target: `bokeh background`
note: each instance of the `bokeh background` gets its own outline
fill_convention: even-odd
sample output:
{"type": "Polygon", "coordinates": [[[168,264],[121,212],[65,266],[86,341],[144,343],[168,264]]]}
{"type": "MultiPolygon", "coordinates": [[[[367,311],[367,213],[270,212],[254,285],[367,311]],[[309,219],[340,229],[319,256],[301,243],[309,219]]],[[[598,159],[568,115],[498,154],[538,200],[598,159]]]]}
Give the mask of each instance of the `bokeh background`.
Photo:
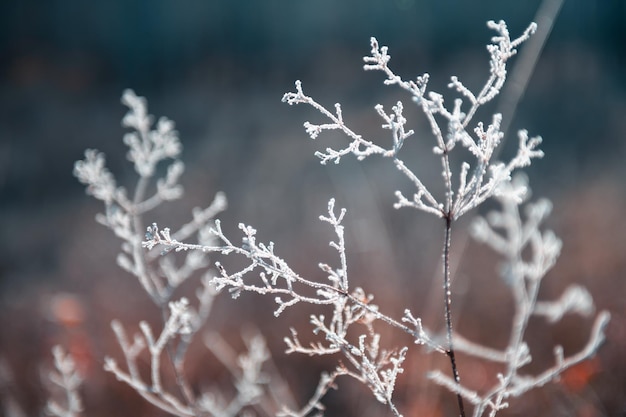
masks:
{"type": "MultiPolygon", "coordinates": [[[[446,93],[449,75],[457,75],[472,88],[480,88],[489,68],[485,45],[492,35],[484,22],[505,19],[515,37],[534,19],[544,2],[384,0],[226,0],[178,2],[161,0],[61,1],[21,0],[0,5],[0,356],[2,363],[0,398],[4,415],[39,415],[46,398],[43,370],[50,367],[50,346],[61,342],[76,354],[88,379],[83,390],[87,415],[160,415],[101,369],[104,354],[119,355],[108,323],[118,317],[132,329],[140,319],[159,317],[138,285],[114,264],[120,242],[93,219],[101,209],[71,175],[74,161],[82,158],[85,147],[105,151],[108,165],[121,183],[132,187],[136,177],[126,160],[120,121],[126,110],[118,100],[126,87],[149,99],[150,113],[175,120],[183,142],[185,198],[154,215],[170,226],[184,222],[192,207],[208,205],[216,191],[226,191],[230,209],[219,217],[233,235],[238,221],[254,225],[263,241],[271,240],[298,271],[323,278],[315,265],[334,259],[326,244],[332,236],[317,220],[332,195],[349,211],[346,227],[353,284],[377,294],[377,302],[393,315],[410,305],[433,329],[442,328],[439,273],[442,225],[428,215],[392,208],[394,190],[409,186],[388,162],[376,158],[360,163],[348,157],[338,166],[320,166],[313,154],[316,149],[344,138],[330,134],[318,143],[308,140],[301,123],[324,120],[310,108],[289,106],[279,101],[299,78],[307,92],[327,106],[342,102],[345,119],[370,138],[386,138],[373,107],[378,102],[388,107],[400,99],[410,108],[408,97],[382,84],[382,74],[362,71],[362,57],[368,54],[370,35],[390,47],[392,68],[407,79],[429,71],[433,90],[446,93]]],[[[565,242],[560,262],[547,280],[540,296],[555,299],[572,281],[588,286],[599,308],[613,313],[607,340],[596,359],[571,371],[559,382],[512,403],[505,415],[617,416],[626,412],[626,101],[626,2],[619,0],[569,0],[554,16],[554,25],[515,114],[509,116],[511,138],[519,127],[543,136],[546,156],[527,171],[536,196],[548,196],[555,205],[549,224],[565,242]]],[[[468,337],[501,347],[506,340],[511,301],[496,275],[497,263],[484,247],[466,243],[465,222],[457,228],[455,306],[457,328],[468,337]]],[[[209,326],[240,348],[240,328],[253,325],[267,336],[277,368],[300,405],[312,393],[319,373],[333,364],[283,354],[283,339],[291,325],[306,331],[309,312],[291,312],[275,321],[270,300],[249,297],[239,305],[219,296],[209,326]]],[[[439,364],[416,350],[397,389],[403,415],[454,415],[454,399],[424,383],[424,372],[439,364]]],[[[533,321],[531,347],[539,365],[550,363],[555,343],[572,353],[585,342],[591,320],[569,317],[556,327],[533,321]]],[[[346,380],[328,399],[329,415],[378,415],[387,412],[357,384],[346,380]]],[[[405,159],[425,181],[437,181],[439,168],[431,153],[431,138],[417,110],[407,110],[418,136],[405,159]]],[[[200,347],[195,351],[191,373],[198,387],[229,384],[229,375],[200,347]]],[[[468,360],[462,372],[478,389],[491,381],[485,366],[468,360]]],[[[503,157],[509,156],[515,139],[504,144],[503,157]]],[[[499,103],[480,116],[486,121],[499,103]]]]}

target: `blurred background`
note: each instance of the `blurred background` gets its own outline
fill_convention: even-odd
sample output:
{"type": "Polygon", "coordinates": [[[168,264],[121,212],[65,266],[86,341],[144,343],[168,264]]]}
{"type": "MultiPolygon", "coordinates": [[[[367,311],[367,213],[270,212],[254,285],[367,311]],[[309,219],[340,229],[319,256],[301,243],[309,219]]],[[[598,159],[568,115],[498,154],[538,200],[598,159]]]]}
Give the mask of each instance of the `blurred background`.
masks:
{"type": "MultiPolygon", "coordinates": [[[[38,415],[46,399],[42,375],[51,365],[50,347],[61,342],[77,356],[87,379],[83,391],[86,415],[161,415],[101,369],[104,355],[120,357],[108,323],[117,317],[133,330],[139,320],[160,317],[137,283],[114,263],[120,242],[93,218],[102,208],[72,176],[73,163],[90,147],[103,151],[118,182],[132,188],[136,178],[125,157],[120,120],[127,110],[119,102],[124,87],[148,98],[150,114],[174,119],[183,143],[185,197],[155,213],[155,219],[172,226],[186,222],[192,207],[208,205],[216,191],[225,191],[230,207],[220,218],[231,236],[237,237],[236,223],[254,224],[262,241],[274,240],[280,253],[299,272],[324,279],[316,264],[334,260],[327,243],[333,236],[317,219],[331,197],[348,210],[346,230],[353,284],[375,294],[382,309],[398,317],[407,305],[433,329],[441,329],[443,312],[439,267],[443,226],[429,215],[392,208],[396,188],[410,193],[409,185],[387,160],[373,158],[361,163],[346,157],[340,165],[321,166],[312,153],[345,138],[329,133],[317,142],[309,140],[301,124],[325,121],[309,107],[283,105],[281,98],[300,78],[307,93],[329,108],[340,101],[348,124],[367,137],[384,143],[389,138],[373,108],[378,102],[389,108],[400,98],[417,133],[403,158],[426,183],[437,184],[440,168],[431,151],[433,143],[425,123],[404,93],[383,85],[383,74],[362,71],[362,57],[369,54],[371,35],[390,47],[391,67],[406,79],[430,72],[430,88],[453,100],[446,84],[454,74],[476,91],[488,77],[488,56],[485,46],[493,34],[484,22],[505,19],[513,36],[518,36],[544,6],[541,23],[554,25],[514,114],[504,114],[510,127],[501,157],[510,158],[516,144],[515,131],[521,128],[543,137],[546,156],[527,170],[535,195],[551,198],[555,208],[548,225],[565,241],[560,261],[545,281],[540,297],[554,300],[571,282],[588,286],[599,308],[612,312],[606,343],[593,361],[573,369],[561,381],[514,401],[503,415],[616,416],[626,412],[626,112],[626,1],[565,1],[559,11],[555,1],[353,0],[224,0],[179,2],[162,0],[52,1],[21,0],[0,5],[0,357],[2,361],[0,397],[5,415],[38,415]]],[[[498,261],[484,247],[466,242],[465,221],[456,228],[454,305],[458,331],[475,340],[501,348],[507,342],[512,302],[497,277],[498,261]]],[[[311,311],[291,312],[275,321],[271,300],[253,297],[236,304],[226,294],[218,298],[208,326],[240,348],[240,327],[253,326],[266,335],[277,367],[299,405],[312,395],[319,373],[334,363],[284,355],[283,338],[294,325],[305,335],[311,311]]],[[[415,349],[396,391],[403,415],[454,416],[454,398],[423,381],[426,370],[448,365],[415,349]]],[[[592,320],[569,316],[555,327],[538,320],[531,322],[531,348],[539,369],[552,361],[552,346],[563,343],[566,354],[576,352],[585,343],[592,320]]],[[[353,381],[340,380],[340,390],[327,399],[328,415],[380,415],[388,412],[353,381]]],[[[229,375],[199,346],[193,353],[192,376],[198,387],[229,384],[229,375]]],[[[480,391],[493,383],[491,368],[468,360],[461,367],[462,376],[480,391]]],[[[501,100],[478,115],[485,122],[515,94],[506,88],[501,100]]]]}

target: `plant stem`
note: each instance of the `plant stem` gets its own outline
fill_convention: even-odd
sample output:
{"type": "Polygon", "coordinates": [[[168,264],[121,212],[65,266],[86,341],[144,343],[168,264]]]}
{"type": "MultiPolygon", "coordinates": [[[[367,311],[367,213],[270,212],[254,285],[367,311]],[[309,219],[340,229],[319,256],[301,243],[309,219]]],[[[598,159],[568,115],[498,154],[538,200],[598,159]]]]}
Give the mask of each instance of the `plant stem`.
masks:
{"type": "MultiPolygon", "coordinates": [[[[454,379],[457,384],[460,385],[460,377],[456,363],[455,354],[453,347],[452,334],[453,334],[451,314],[451,296],[450,273],[450,256],[451,236],[453,216],[450,210],[448,211],[445,217],[446,225],[443,253],[444,259],[444,294],[445,316],[447,335],[447,349],[446,353],[450,360],[454,379]]],[[[465,417],[465,413],[463,401],[461,394],[457,391],[457,400],[459,409],[460,417],[465,417]]]]}
{"type": "MultiPolygon", "coordinates": [[[[193,392],[184,375],[184,371],[183,362],[179,359],[177,354],[174,351],[173,341],[171,339],[166,345],[166,353],[172,367],[176,381],[176,385],[186,402],[189,408],[193,410],[194,415],[198,416],[199,412],[196,408],[196,401],[193,392]]],[[[164,325],[167,321],[166,307],[163,306],[161,312],[164,325]]],[[[180,343],[188,343],[181,340],[180,343]]],[[[185,355],[179,355],[183,357],[185,355]]]]}

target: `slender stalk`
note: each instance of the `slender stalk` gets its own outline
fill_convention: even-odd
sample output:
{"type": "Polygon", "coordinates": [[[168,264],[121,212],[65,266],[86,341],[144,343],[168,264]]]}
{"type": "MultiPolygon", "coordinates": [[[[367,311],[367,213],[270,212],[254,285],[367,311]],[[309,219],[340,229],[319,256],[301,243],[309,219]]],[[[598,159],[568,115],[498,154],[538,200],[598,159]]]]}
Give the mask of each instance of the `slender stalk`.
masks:
{"type": "MultiPolygon", "coordinates": [[[[139,271],[139,277],[154,303],[160,308],[162,317],[163,324],[165,325],[167,321],[167,307],[169,300],[169,295],[160,287],[156,281],[150,279],[151,275],[147,253],[143,249],[140,238],[133,246],[133,252],[139,271]]],[[[176,356],[173,351],[172,341],[168,341],[165,347],[166,354],[172,366],[178,389],[190,408],[194,411],[194,415],[198,415],[195,405],[195,399],[191,389],[184,377],[184,372],[181,362],[176,360],[176,356]]],[[[133,199],[133,208],[132,215],[134,231],[136,236],[141,236],[145,229],[142,214],[146,211],[140,208],[149,182],[148,177],[141,176],[138,182],[133,199]]],[[[157,376],[159,371],[157,368],[157,376]]]]}
{"type": "MultiPolygon", "coordinates": [[[[199,415],[198,411],[196,408],[196,400],[192,390],[187,381],[184,375],[184,362],[178,358],[174,351],[172,339],[165,345],[165,350],[172,367],[176,381],[176,385],[187,403],[189,408],[193,410],[194,415],[199,415]]],[[[164,307],[162,307],[162,319],[164,324],[167,323],[167,315],[164,307]]],[[[185,341],[181,341],[181,343],[186,343],[185,341]]]]}
{"type": "MultiPolygon", "coordinates": [[[[460,386],[460,378],[456,362],[452,336],[453,332],[451,314],[451,297],[450,274],[450,252],[453,215],[449,210],[445,216],[446,226],[443,252],[444,260],[444,285],[445,317],[447,336],[447,349],[446,353],[450,360],[453,376],[456,383],[460,386]]],[[[457,392],[457,400],[459,409],[460,417],[465,417],[465,413],[463,400],[461,394],[457,392]]]]}
{"type": "MultiPolygon", "coordinates": [[[[153,301],[157,304],[161,305],[162,303],[159,297],[158,289],[154,281],[151,279],[145,259],[140,237],[132,242],[132,254],[137,270],[137,276],[140,282],[153,301]]],[[[130,212],[132,218],[134,235],[139,237],[143,236],[144,228],[141,215],[137,209],[143,198],[148,184],[148,179],[145,177],[140,177],[135,190],[130,212]]]]}

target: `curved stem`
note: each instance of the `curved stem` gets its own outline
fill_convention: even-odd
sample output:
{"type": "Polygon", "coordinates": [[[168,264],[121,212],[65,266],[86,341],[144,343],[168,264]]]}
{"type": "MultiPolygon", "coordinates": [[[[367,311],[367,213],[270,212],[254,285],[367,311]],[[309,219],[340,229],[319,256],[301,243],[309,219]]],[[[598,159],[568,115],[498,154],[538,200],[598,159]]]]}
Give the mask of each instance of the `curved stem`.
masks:
{"type": "MultiPolygon", "coordinates": [[[[149,269],[147,265],[143,248],[141,238],[137,238],[131,241],[132,247],[132,254],[136,269],[136,274],[142,286],[151,298],[157,305],[162,306],[163,302],[159,296],[158,286],[151,278],[149,269]]],[[[133,234],[139,237],[143,236],[145,229],[143,224],[141,212],[137,209],[144,197],[149,181],[148,177],[142,177],[139,178],[134,194],[131,209],[129,211],[132,220],[133,234]]]]}
{"type": "MultiPolygon", "coordinates": [[[[449,210],[445,216],[446,224],[445,235],[443,252],[444,260],[444,290],[445,312],[445,317],[447,336],[447,349],[446,353],[450,360],[454,379],[457,385],[460,385],[460,378],[456,362],[452,336],[453,334],[451,314],[451,297],[450,274],[450,261],[451,231],[453,215],[449,210]]],[[[457,400],[459,409],[460,417],[465,417],[465,414],[463,400],[461,394],[457,391],[457,400]]]]}

